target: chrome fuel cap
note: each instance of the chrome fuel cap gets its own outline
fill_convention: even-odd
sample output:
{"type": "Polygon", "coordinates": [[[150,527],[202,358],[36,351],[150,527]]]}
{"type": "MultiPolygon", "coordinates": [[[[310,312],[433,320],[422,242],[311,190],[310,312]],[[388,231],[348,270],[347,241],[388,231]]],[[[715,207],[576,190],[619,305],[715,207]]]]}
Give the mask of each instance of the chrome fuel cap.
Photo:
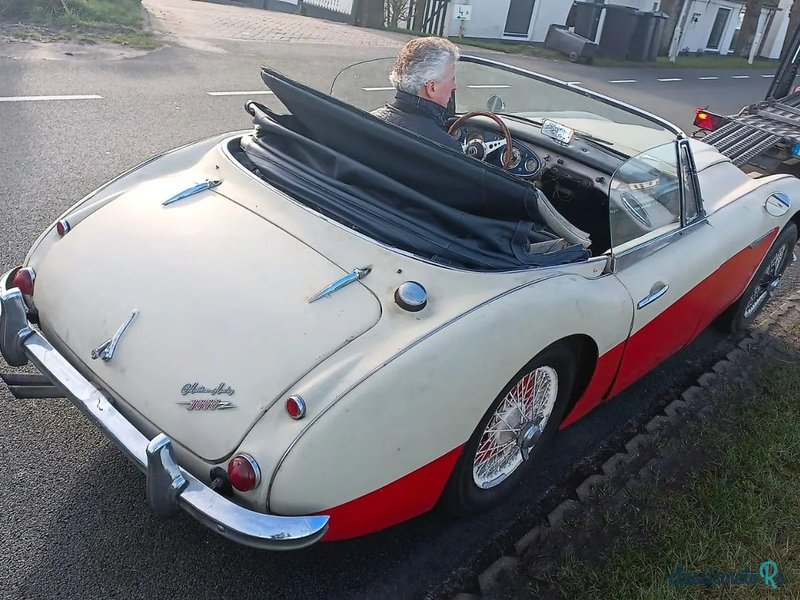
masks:
{"type": "Polygon", "coordinates": [[[421,284],[411,281],[407,281],[400,285],[395,292],[395,302],[403,309],[410,312],[417,312],[422,310],[427,304],[428,299],[426,290],[421,284]]]}

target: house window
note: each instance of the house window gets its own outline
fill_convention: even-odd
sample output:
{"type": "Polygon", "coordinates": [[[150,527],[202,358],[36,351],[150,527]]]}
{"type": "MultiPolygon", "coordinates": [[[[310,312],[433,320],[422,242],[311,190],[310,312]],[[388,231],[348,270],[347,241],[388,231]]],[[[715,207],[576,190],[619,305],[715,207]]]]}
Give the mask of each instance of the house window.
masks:
{"type": "Polygon", "coordinates": [[[527,38],[531,20],[535,0],[511,0],[504,32],[505,36],[523,37],[527,38]]]}
{"type": "Polygon", "coordinates": [[[710,33],[707,45],[707,49],[712,50],[719,50],[720,43],[731,12],[731,8],[719,8],[717,12],[715,20],[710,33]]]}

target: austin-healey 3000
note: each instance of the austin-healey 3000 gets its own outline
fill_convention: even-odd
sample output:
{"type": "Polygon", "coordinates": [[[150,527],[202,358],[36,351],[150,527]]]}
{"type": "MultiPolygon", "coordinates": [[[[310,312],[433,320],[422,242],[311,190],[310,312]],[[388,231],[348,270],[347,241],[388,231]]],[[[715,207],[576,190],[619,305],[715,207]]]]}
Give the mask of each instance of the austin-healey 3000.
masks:
{"type": "MultiPolygon", "coordinates": [[[[799,181],[789,176],[748,177],[712,147],[687,137],[676,126],[631,105],[522,69],[473,57],[461,57],[449,131],[465,150],[457,152],[370,115],[382,103],[390,61],[368,61],[343,70],[325,94],[265,67],[261,76],[278,102],[246,103],[256,128],[212,137],[153,158],[84,197],[43,232],[21,265],[0,277],[0,350],[10,366],[33,364],[58,392],[66,396],[146,474],[146,498],[159,515],[184,510],[224,537],[259,548],[289,549],[373,533],[439,506],[460,515],[487,509],[532,476],[554,435],[630,385],[713,323],[735,330],[751,324],[791,262],[797,238],[799,181]]],[[[14,393],[26,393],[21,379],[14,393]]]]}

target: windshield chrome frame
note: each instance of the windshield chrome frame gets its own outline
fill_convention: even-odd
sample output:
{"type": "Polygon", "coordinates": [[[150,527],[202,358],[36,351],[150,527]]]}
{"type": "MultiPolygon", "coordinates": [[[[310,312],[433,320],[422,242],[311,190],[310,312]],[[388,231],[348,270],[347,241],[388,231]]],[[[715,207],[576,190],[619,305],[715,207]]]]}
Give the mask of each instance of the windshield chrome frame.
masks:
{"type": "Polygon", "coordinates": [[[601,102],[636,115],[660,126],[676,136],[676,140],[686,138],[686,134],[675,125],[655,115],[624,102],[587,89],[566,82],[558,79],[519,67],[471,55],[462,55],[458,61],[487,66],[524,76],[601,102]]]}

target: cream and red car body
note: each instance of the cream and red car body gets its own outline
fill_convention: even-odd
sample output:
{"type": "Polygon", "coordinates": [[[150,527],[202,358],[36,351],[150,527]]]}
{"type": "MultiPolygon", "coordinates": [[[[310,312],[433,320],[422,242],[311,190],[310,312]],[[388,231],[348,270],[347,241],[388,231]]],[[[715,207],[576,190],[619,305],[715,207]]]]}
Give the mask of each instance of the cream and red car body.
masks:
{"type": "MultiPolygon", "coordinates": [[[[255,513],[330,517],[295,545],[348,538],[373,532],[423,513],[435,506],[467,440],[495,397],[527,361],[559,340],[573,339],[581,349],[578,386],[563,428],[622,390],[686,344],[741,296],[780,231],[799,216],[792,209],[777,217],[765,210],[765,202],[776,191],[792,199],[800,195],[800,181],[787,175],[750,179],[710,146],[688,139],[707,216],[686,227],[668,246],[644,244],[570,264],[508,272],[473,272],[438,265],[376,242],[300,204],[241,166],[229,153],[228,142],[242,133],[220,136],[173,151],[108,184],[65,213],[71,230],[61,238],[54,225],[41,235],[24,262],[36,272],[35,295],[27,304],[38,313],[40,335],[149,440],[165,433],[182,468],[207,484],[212,467],[224,467],[232,455],[248,454],[260,465],[260,482],[251,492],[234,492],[232,503],[255,513]],[[233,390],[231,410],[187,410],[181,390],[192,383],[211,388],[220,384],[233,390]],[[133,309],[139,313],[109,362],[89,360],[89,351],[112,334],[133,309]],[[395,301],[395,290],[406,281],[420,282],[427,291],[428,305],[420,312],[403,311],[395,301]],[[356,268],[370,265],[370,275],[318,301],[307,302],[320,289],[356,268]],[[172,206],[162,206],[165,199],[209,177],[222,183],[172,206]],[[306,416],[293,420],[284,403],[295,394],[305,400],[306,416]],[[637,308],[641,301],[668,283],[657,300],[637,308]]],[[[264,542],[230,535],[233,539],[261,547],[281,547],[279,538],[264,542]]],[[[4,297],[13,292],[10,275],[0,282],[4,297]]]]}

